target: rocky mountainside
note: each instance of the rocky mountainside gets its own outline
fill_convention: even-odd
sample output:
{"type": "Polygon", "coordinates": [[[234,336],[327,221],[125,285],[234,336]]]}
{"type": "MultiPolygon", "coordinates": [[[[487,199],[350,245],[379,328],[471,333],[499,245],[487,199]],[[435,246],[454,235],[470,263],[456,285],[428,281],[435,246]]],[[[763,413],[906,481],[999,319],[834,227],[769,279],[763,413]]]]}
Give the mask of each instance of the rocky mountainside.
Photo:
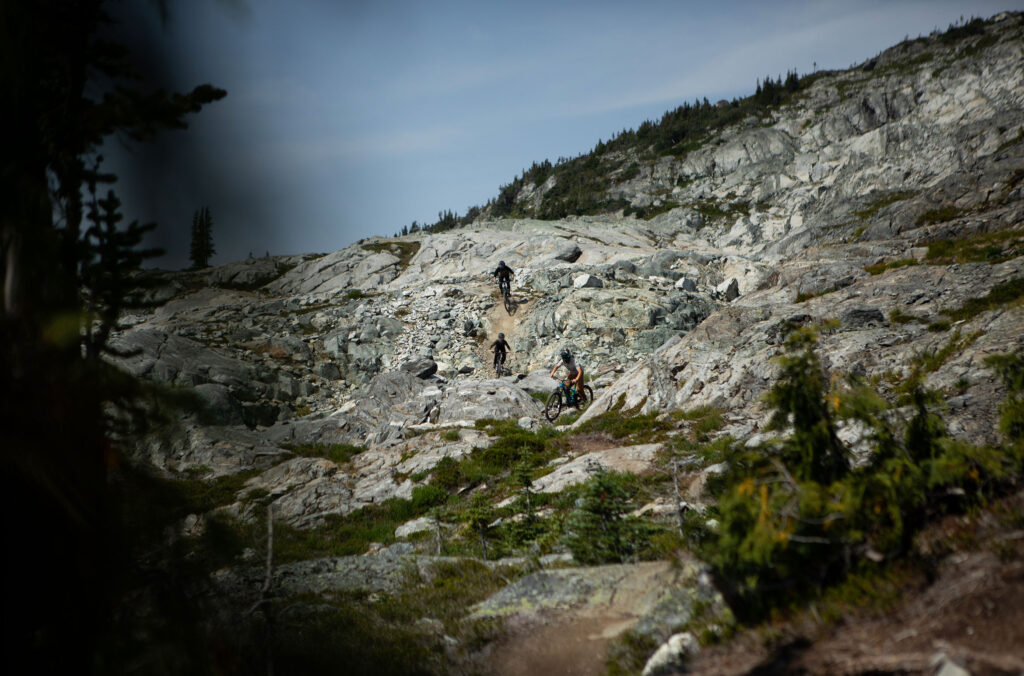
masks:
{"type": "MultiPolygon", "coordinates": [[[[192,391],[202,403],[184,422],[138,442],[136,458],[172,483],[227,487],[222,498],[182,517],[169,537],[193,547],[227,528],[237,543],[193,592],[226,614],[270,597],[279,638],[304,622],[336,612],[338,599],[363,608],[360,622],[412,631],[411,644],[429,646],[423,670],[474,669],[497,673],[542,673],[560,664],[587,674],[601,671],[605,646],[622,651],[626,635],[645,659],[674,634],[643,673],[669,673],[675,653],[699,650],[689,627],[726,637],[735,620],[702,564],[678,549],[637,548],[618,564],[593,566],[572,525],[596,477],[618,476],[632,491],[631,518],[656,530],[693,517],[714,530],[715,501],[705,488],[725,467],[681,442],[728,440],[751,449],[780,436],[764,396],[779,378],[778,356],[794,327],[816,327],[823,370],[833,380],[855,375],[901,412],[900,384],[913,372],[945,401],[942,414],[950,439],[980,447],[1004,443],[998,422],[1007,387],[984,362],[987,356],[1024,351],[1024,17],[1007,13],[962,32],[904,42],[852,70],[825,74],[766,115],[716,129],[705,144],[681,156],[617,150],[635,169],[608,187],[608,195],[647,212],[647,220],[623,212],[552,220],[481,220],[451,231],[366,240],[330,254],[254,259],[199,271],[155,273],[154,308],[127,316],[114,341],[130,374],[192,391]],[[597,397],[582,415],[547,422],[543,403],[556,384],[546,376],[564,346],[579,357],[597,397]],[[404,617],[380,598],[410,600],[425,582],[480,592],[451,613],[428,605],[404,617]],[[494,377],[487,347],[501,331],[512,345],[509,376],[494,377]],[[506,311],[489,276],[501,259],[514,268],[513,305],[506,311]],[[264,568],[261,537],[270,513],[277,531],[274,565],[264,568]]],[[[859,464],[871,457],[870,431],[853,421],[838,421],[837,434],[859,464]]],[[[524,205],[558,186],[555,175],[515,196],[524,205]]],[[[1024,669],[1023,634],[1015,650],[1000,649],[1001,663],[1024,669]]]]}

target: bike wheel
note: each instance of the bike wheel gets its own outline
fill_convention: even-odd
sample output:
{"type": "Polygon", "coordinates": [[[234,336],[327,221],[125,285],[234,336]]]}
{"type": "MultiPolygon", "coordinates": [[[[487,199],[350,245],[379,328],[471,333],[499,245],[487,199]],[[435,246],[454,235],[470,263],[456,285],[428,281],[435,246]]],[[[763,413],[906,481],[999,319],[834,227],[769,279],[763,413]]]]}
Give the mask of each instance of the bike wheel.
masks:
{"type": "Polygon", "coordinates": [[[509,315],[511,315],[513,310],[513,305],[511,297],[510,292],[506,292],[503,296],[504,307],[509,315]]]}
{"type": "Polygon", "coordinates": [[[495,363],[495,367],[496,377],[500,378],[505,375],[504,365],[504,361],[499,361],[495,363]]]}
{"type": "Polygon", "coordinates": [[[562,408],[562,400],[561,393],[556,390],[548,397],[545,409],[545,415],[549,422],[554,422],[558,417],[562,408]]]}
{"type": "Polygon", "coordinates": [[[580,411],[584,410],[592,403],[594,396],[592,388],[588,385],[584,385],[582,392],[581,391],[582,397],[578,397],[575,406],[580,411]]]}

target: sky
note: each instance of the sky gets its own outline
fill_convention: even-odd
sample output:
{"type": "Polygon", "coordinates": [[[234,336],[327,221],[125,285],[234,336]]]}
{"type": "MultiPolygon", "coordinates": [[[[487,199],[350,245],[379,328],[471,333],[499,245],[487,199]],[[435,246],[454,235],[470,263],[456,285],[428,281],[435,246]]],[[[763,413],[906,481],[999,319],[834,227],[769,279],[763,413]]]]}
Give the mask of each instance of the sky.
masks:
{"type": "Polygon", "coordinates": [[[254,256],[331,252],[373,235],[391,236],[414,221],[432,224],[444,209],[464,214],[469,207],[484,204],[534,162],[587,153],[597,143],[696,98],[715,100],[747,96],[763,76],[850,67],[901,41],[968,18],[1024,9],[1024,0],[777,0],[697,2],[686,0],[583,1],[307,0],[166,0],[167,16],[162,18],[156,0],[122,0],[112,6],[117,37],[132,50],[148,85],[183,92],[205,82],[227,90],[228,95],[189,119],[189,130],[163,132],[153,143],[138,145],[116,137],[103,148],[106,167],[119,175],[118,191],[127,219],[158,223],[150,243],[168,252],[150,265],[170,269],[188,267],[191,215],[206,206],[214,219],[215,265],[254,256]]]}

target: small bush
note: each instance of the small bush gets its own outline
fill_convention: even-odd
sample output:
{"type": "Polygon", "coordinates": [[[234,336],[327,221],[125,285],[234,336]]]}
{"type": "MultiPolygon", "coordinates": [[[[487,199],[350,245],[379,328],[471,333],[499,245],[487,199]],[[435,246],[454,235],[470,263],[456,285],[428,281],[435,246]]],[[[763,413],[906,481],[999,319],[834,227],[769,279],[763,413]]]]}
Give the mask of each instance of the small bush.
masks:
{"type": "Polygon", "coordinates": [[[1003,230],[994,232],[977,233],[957,240],[942,239],[929,243],[925,261],[931,264],[970,263],[975,262],[1000,263],[1024,254],[1024,232],[1017,230],[1003,230]]]}
{"type": "Polygon", "coordinates": [[[283,524],[275,524],[275,560],[282,562],[336,556],[363,554],[371,542],[388,543],[394,542],[394,531],[400,525],[425,513],[429,507],[431,494],[425,494],[416,505],[412,500],[393,498],[376,505],[369,505],[343,516],[335,514],[325,516],[322,527],[305,530],[295,529],[283,524]]]}
{"type": "Polygon", "coordinates": [[[889,320],[894,323],[901,324],[906,324],[912,322],[921,322],[920,318],[906,313],[898,308],[894,308],[889,315],[889,320]]]}
{"type": "MultiPolygon", "coordinates": [[[[934,411],[939,396],[922,388],[919,371],[904,386],[912,414],[903,427],[886,412],[886,403],[865,385],[855,381],[829,389],[813,347],[813,334],[797,331],[789,337],[779,380],[766,398],[774,410],[773,427],[792,426],[790,437],[755,449],[735,445],[726,450],[728,470],[721,480],[717,533],[701,545],[702,558],[711,563],[735,610],[748,620],[764,617],[771,609],[817,593],[843,579],[852,570],[873,565],[857,556],[868,550],[891,561],[907,550],[914,536],[932,516],[982,502],[1019,477],[1024,462],[1024,451],[1019,443],[1001,448],[978,448],[947,438],[941,419],[934,411]],[[835,419],[853,418],[869,429],[874,452],[866,465],[851,470],[845,449],[835,435],[835,419]]],[[[999,358],[992,362],[1018,391],[1024,389],[1020,358],[999,358]]],[[[1006,409],[1024,432],[1024,407],[1019,396],[1006,409]]]]}
{"type": "Polygon", "coordinates": [[[610,410],[583,423],[578,429],[578,433],[605,433],[616,439],[628,439],[629,444],[648,443],[662,439],[673,426],[670,421],[662,418],[658,412],[639,414],[639,410],[643,408],[643,402],[633,409],[623,410],[625,395],[621,395],[618,402],[610,410]]]}
{"type": "Polygon", "coordinates": [[[411,623],[384,623],[373,613],[354,603],[328,604],[318,598],[313,604],[298,604],[284,609],[272,635],[275,674],[337,674],[342,664],[344,673],[356,676],[419,675],[426,676],[443,672],[439,646],[431,646],[432,640],[416,631],[411,623]]]}
{"type": "Polygon", "coordinates": [[[399,266],[404,269],[419,250],[422,244],[418,241],[404,242],[388,241],[383,241],[360,245],[365,250],[377,253],[386,252],[399,257],[399,266]]]}
{"type": "Polygon", "coordinates": [[[583,488],[578,507],[569,518],[565,542],[577,562],[585,564],[594,564],[623,561],[645,548],[651,532],[640,520],[629,516],[629,493],[625,485],[630,481],[629,475],[609,472],[602,469],[596,472],[593,477],[583,488]]]}
{"type": "Polygon", "coordinates": [[[994,286],[984,297],[969,299],[960,308],[943,310],[942,314],[955,321],[971,319],[982,312],[1019,303],[1024,296],[1024,278],[1018,278],[994,286]]]}
{"type": "Polygon", "coordinates": [[[641,672],[649,658],[658,647],[658,643],[653,636],[632,631],[627,631],[613,641],[609,647],[606,659],[606,676],[630,676],[641,672]]]}
{"type": "Polygon", "coordinates": [[[432,485],[418,486],[414,487],[411,499],[411,506],[414,513],[421,515],[425,513],[432,507],[443,504],[448,498],[448,493],[442,487],[431,484],[432,485]]]}
{"type": "Polygon", "coordinates": [[[921,214],[918,218],[915,223],[918,226],[934,224],[950,221],[959,216],[964,212],[960,209],[952,205],[948,205],[939,208],[928,210],[921,214]]]}
{"type": "Polygon", "coordinates": [[[1008,437],[1010,441],[1018,445],[1018,454],[1024,452],[1024,421],[1024,355],[1020,354],[1013,355],[994,355],[986,358],[985,364],[995,370],[1002,380],[1008,392],[1008,396],[1001,407],[1000,430],[1008,437]]]}

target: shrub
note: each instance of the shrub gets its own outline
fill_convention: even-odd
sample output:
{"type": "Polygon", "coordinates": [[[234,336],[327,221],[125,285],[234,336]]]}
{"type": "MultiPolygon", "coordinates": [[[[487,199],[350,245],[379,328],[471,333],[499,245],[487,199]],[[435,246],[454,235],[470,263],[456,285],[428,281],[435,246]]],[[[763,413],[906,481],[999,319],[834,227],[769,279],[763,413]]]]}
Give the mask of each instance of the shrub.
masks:
{"type": "Polygon", "coordinates": [[[583,488],[578,507],[569,518],[565,543],[579,563],[592,564],[623,561],[643,549],[650,532],[640,520],[627,515],[629,510],[628,493],[624,485],[629,479],[628,475],[608,472],[600,468],[583,488]]]}
{"type": "Polygon", "coordinates": [[[1001,378],[1008,392],[1008,396],[1001,408],[1000,429],[1018,448],[1018,456],[1024,449],[1020,448],[1024,443],[1024,355],[995,355],[987,357],[985,363],[996,371],[1001,378]]]}
{"type": "MultiPolygon", "coordinates": [[[[328,604],[318,598],[314,604],[296,604],[285,609],[272,635],[275,672],[283,674],[337,674],[341,664],[346,675],[429,675],[443,672],[438,649],[410,623],[385,624],[355,603],[328,604]]],[[[250,673],[256,673],[256,665],[251,665],[250,673]]]]}
{"type": "Polygon", "coordinates": [[[766,401],[774,410],[768,429],[781,430],[792,427],[792,434],[788,443],[784,446],[782,459],[793,469],[798,479],[828,482],[842,477],[849,469],[846,453],[835,432],[831,413],[825,399],[825,377],[814,347],[817,336],[811,328],[801,328],[791,333],[784,344],[790,353],[777,359],[782,370],[779,380],[767,394],[766,401]]]}
{"type": "Polygon", "coordinates": [[[587,421],[578,428],[579,433],[605,433],[616,439],[628,439],[630,443],[646,443],[661,439],[674,426],[671,422],[662,418],[657,411],[645,414],[638,413],[646,402],[642,402],[632,409],[623,410],[625,396],[624,393],[610,410],[587,421]]]}
{"type": "Polygon", "coordinates": [[[918,317],[904,312],[898,308],[894,308],[889,315],[889,320],[894,323],[905,324],[917,321],[922,321],[918,317]]]}
{"type": "Polygon", "coordinates": [[[980,262],[997,263],[1012,259],[1024,253],[1024,232],[1010,229],[992,232],[978,233],[955,240],[943,239],[929,243],[926,258],[927,262],[934,264],[943,264],[980,262]]]}
{"type": "Polygon", "coordinates": [[[432,485],[418,486],[414,487],[411,499],[413,512],[419,515],[425,513],[432,507],[443,504],[448,499],[448,494],[442,487],[431,484],[432,485]]]}
{"type": "Polygon", "coordinates": [[[941,312],[953,321],[971,319],[982,312],[1019,302],[1024,296],[1024,278],[1018,278],[994,286],[984,297],[968,299],[959,309],[944,310],[941,312]]]}
{"type": "Polygon", "coordinates": [[[946,222],[954,219],[963,213],[961,209],[951,205],[947,205],[939,208],[928,210],[921,214],[916,221],[916,225],[920,226],[946,222]]]}
{"type": "MultiPolygon", "coordinates": [[[[908,549],[912,537],[931,517],[985,500],[1019,475],[1024,455],[1019,443],[1001,448],[977,448],[948,438],[935,408],[941,404],[938,394],[922,387],[918,369],[903,388],[913,413],[901,432],[885,401],[858,380],[829,389],[813,346],[813,333],[801,330],[790,336],[779,379],[766,398],[774,410],[772,427],[793,426],[789,438],[756,448],[729,446],[725,451],[728,470],[718,483],[720,524],[716,534],[701,544],[703,556],[712,566],[737,614],[748,620],[763,617],[770,609],[819,592],[823,587],[839,581],[854,568],[870,565],[859,557],[869,551],[874,559],[892,560],[908,549]],[[854,419],[864,426],[874,451],[866,465],[851,470],[846,462],[846,450],[835,436],[834,419],[854,419]]],[[[1019,395],[1010,396],[1004,414],[1008,429],[1018,436],[1024,428],[1024,406],[1019,395]]],[[[1024,368],[1018,358],[997,358],[991,362],[1019,392],[1024,368]]]]}

